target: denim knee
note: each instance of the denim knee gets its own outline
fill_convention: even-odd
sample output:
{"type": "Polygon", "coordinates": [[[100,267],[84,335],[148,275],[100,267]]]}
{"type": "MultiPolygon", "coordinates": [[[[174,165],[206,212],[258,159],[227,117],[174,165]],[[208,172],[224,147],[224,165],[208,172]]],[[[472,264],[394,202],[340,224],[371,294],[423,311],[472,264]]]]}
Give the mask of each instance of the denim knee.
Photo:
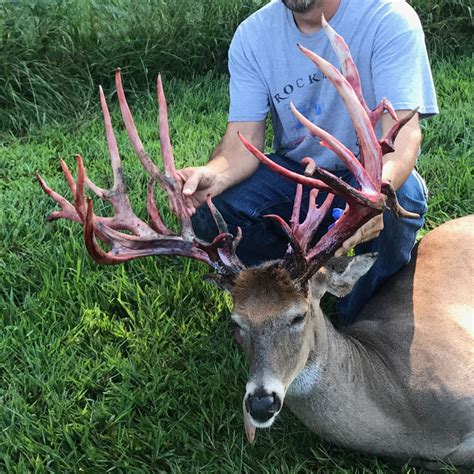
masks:
{"type": "Polygon", "coordinates": [[[420,216],[416,218],[398,218],[391,212],[387,212],[384,216],[384,225],[387,229],[387,233],[391,241],[395,239],[395,245],[392,241],[391,247],[398,248],[398,253],[392,250],[390,253],[393,260],[392,269],[389,274],[394,273],[411,260],[411,253],[416,242],[417,234],[419,230],[423,227],[425,221],[424,217],[428,209],[427,202],[427,189],[424,181],[415,169],[396,193],[400,205],[406,210],[410,212],[416,213],[420,216]]]}
{"type": "Polygon", "coordinates": [[[417,213],[422,217],[427,211],[428,191],[424,180],[415,169],[414,169],[403,185],[396,192],[398,200],[401,206],[408,211],[417,213]]]}

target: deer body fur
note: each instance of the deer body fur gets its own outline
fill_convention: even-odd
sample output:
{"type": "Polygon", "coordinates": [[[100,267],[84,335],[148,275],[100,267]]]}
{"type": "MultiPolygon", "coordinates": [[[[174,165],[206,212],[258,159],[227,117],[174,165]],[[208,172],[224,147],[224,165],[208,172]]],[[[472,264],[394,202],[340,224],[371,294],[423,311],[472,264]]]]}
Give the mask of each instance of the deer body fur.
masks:
{"type": "Polygon", "coordinates": [[[343,332],[337,332],[319,309],[319,298],[313,299],[314,325],[312,348],[304,369],[291,384],[285,398],[287,406],[313,431],[325,438],[352,449],[407,459],[411,457],[471,465],[474,461],[474,302],[473,292],[474,266],[472,259],[474,247],[474,217],[470,216],[446,223],[428,234],[421,240],[411,264],[389,280],[365,308],[357,322],[343,332]]]}

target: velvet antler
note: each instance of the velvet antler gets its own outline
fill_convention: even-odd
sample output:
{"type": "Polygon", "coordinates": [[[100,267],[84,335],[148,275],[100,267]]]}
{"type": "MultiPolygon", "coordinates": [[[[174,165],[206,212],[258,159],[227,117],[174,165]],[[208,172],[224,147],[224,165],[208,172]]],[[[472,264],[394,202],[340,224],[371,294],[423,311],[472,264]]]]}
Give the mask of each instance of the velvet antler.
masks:
{"type": "Polygon", "coordinates": [[[252,145],[242,135],[240,137],[245,146],[262,162],[278,173],[298,183],[294,207],[290,225],[278,216],[268,216],[278,221],[288,236],[291,246],[291,254],[296,262],[297,281],[304,283],[317,271],[356,230],[372,218],[389,208],[399,216],[408,217],[417,217],[417,215],[407,212],[399,206],[392,185],[382,181],[382,154],[392,151],[395,138],[400,129],[416,113],[416,109],[399,121],[389,101],[385,98],[373,111],[369,110],[363,97],[358,71],[352,59],[347,45],[341,36],[336,33],[322,17],[322,25],[342,66],[342,73],[331,64],[313,52],[299,45],[299,49],[317,66],[334,85],[344,101],[354,126],[360,145],[361,159],[360,163],[351,151],[333,136],[310,121],[291,104],[291,108],[295,116],[309,131],[312,136],[320,139],[321,145],[327,147],[338,156],[353,175],[358,186],[353,187],[331,173],[321,168],[310,158],[305,158],[302,163],[306,168],[305,175],[292,172],[276,164],[252,145]],[[346,200],[347,206],[343,214],[332,228],[317,242],[311,248],[311,242],[332,201],[335,194],[346,200]],[[377,139],[374,127],[385,110],[397,121],[392,128],[381,140],[377,139]],[[300,224],[300,210],[303,185],[314,188],[311,192],[308,212],[304,221],[300,224]],[[318,189],[329,193],[323,204],[318,209],[315,202],[318,189]]]}
{"type": "Polygon", "coordinates": [[[77,177],[76,182],[65,162],[61,160],[61,166],[73,197],[73,204],[50,188],[37,172],[37,177],[44,191],[61,206],[61,210],[52,212],[48,220],[63,218],[75,221],[83,224],[86,247],[95,261],[104,264],[115,264],[141,257],[156,255],[176,255],[188,257],[204,262],[213,268],[221,280],[232,280],[243,267],[235,252],[240,239],[240,228],[235,239],[229,232],[222,218],[208,198],[208,203],[217,225],[219,233],[212,243],[200,242],[194,234],[191,222],[191,217],[186,208],[181,189],[181,183],[176,173],[169,133],[167,106],[160,75],[157,81],[159,112],[159,127],[161,149],[164,166],[163,173],[146,153],[138,134],[124,93],[119,68],[116,73],[117,94],[124,123],[132,146],[144,168],[151,177],[148,189],[147,206],[149,217],[148,224],[137,217],[131,208],[122,172],[121,161],[104,93],[100,87],[100,98],[105,124],[107,142],[110,154],[114,183],[112,189],[106,190],[97,186],[87,177],[81,156],[77,155],[77,177]],[[167,193],[172,208],[180,223],[180,230],[178,234],[169,229],[161,218],[154,199],[154,185],[156,181],[167,193]],[[86,199],[85,190],[86,186],[102,199],[111,202],[115,212],[113,217],[102,217],[94,215],[92,200],[86,199]],[[107,252],[97,243],[96,238],[111,247],[107,252]]]}

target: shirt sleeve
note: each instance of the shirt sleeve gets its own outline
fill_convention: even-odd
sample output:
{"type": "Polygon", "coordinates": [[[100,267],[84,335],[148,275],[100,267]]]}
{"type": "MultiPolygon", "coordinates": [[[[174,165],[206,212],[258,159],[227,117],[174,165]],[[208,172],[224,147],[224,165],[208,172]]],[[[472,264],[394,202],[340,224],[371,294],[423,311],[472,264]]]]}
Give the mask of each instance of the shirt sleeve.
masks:
{"type": "Polygon", "coordinates": [[[245,47],[245,41],[244,34],[240,26],[234,36],[229,49],[228,62],[230,77],[230,104],[228,121],[261,121],[265,119],[269,111],[269,101],[267,88],[262,77],[256,68],[255,61],[251,61],[251,53],[248,47],[245,47]]]}
{"type": "Polygon", "coordinates": [[[424,34],[418,16],[408,4],[400,4],[402,9],[387,16],[380,26],[376,35],[372,59],[372,75],[375,95],[377,103],[386,96],[391,102],[395,110],[412,109],[419,107],[420,118],[425,118],[437,114],[438,110],[435,90],[426,48],[424,34]]]}

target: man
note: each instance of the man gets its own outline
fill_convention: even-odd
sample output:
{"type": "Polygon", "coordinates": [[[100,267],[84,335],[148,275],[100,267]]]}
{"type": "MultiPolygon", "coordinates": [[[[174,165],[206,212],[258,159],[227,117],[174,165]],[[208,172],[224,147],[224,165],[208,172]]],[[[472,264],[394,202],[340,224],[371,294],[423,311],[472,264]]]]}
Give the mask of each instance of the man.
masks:
{"type": "MultiPolygon", "coordinates": [[[[396,152],[384,155],[383,179],[392,183],[402,206],[409,211],[419,213],[421,217],[415,220],[397,219],[388,212],[371,220],[343,245],[344,251],[357,245],[356,252],[376,251],[380,256],[370,271],[358,283],[351,294],[339,302],[338,309],[345,323],[353,320],[380,283],[407,263],[426,210],[426,191],[422,180],[414,169],[421,141],[419,119],[437,113],[436,99],[421,26],[417,15],[406,2],[393,0],[273,0],[242,23],[236,31],[229,50],[230,92],[230,110],[226,133],[206,166],[187,168],[179,171],[190,212],[194,213],[193,222],[198,236],[210,240],[217,232],[205,203],[208,194],[214,197],[214,202],[232,229],[241,225],[244,238],[237,252],[245,263],[250,265],[282,257],[288,244],[277,225],[262,217],[267,214],[278,214],[288,220],[291,214],[295,184],[273,173],[259,163],[242,145],[237,135],[238,130],[254,145],[263,150],[267,114],[271,111],[275,151],[271,158],[291,170],[301,172],[300,159],[310,155],[319,164],[354,185],[354,181],[337,157],[309,134],[292,115],[289,107],[290,99],[304,115],[336,137],[358,156],[358,145],[353,127],[342,100],[333,86],[297,48],[298,42],[339,67],[337,60],[321,27],[321,13],[347,42],[360,74],[363,93],[369,108],[374,108],[384,96],[390,99],[400,119],[416,106],[420,110],[400,132],[395,143],[396,152]]],[[[393,121],[388,114],[383,114],[379,135],[391,128],[393,121]]],[[[334,207],[344,207],[342,200],[335,200],[334,207]]]]}

